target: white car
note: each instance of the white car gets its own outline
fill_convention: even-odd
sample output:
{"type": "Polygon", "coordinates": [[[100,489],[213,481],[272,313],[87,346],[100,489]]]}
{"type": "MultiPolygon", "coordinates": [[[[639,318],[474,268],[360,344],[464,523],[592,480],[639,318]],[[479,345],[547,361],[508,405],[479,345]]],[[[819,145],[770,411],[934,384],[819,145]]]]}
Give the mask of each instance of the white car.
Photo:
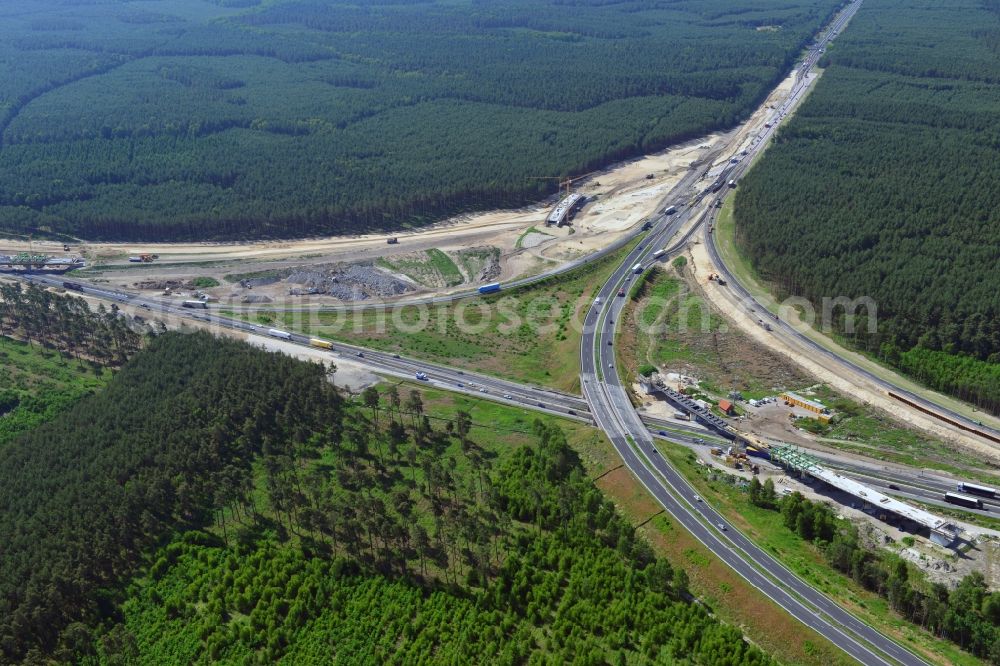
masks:
{"type": "Polygon", "coordinates": [[[504,399],[508,399],[508,400],[512,399],[512,396],[509,394],[504,394],[503,397],[504,399]]]}
{"type": "Polygon", "coordinates": [[[695,501],[700,502],[702,501],[702,498],[698,495],[697,494],[693,496],[693,497],[695,501]]]}
{"type": "Polygon", "coordinates": [[[726,531],[726,525],[721,522],[717,524],[717,527],[722,531],[726,531]]]}

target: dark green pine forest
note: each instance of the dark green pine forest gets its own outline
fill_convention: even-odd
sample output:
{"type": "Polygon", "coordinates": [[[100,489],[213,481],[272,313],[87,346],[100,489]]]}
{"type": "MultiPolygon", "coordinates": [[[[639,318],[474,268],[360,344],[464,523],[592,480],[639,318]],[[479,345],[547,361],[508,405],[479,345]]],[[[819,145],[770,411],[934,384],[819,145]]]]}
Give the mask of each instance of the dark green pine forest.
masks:
{"type": "MultiPolygon", "coordinates": [[[[131,357],[105,386],[41,425],[0,442],[0,663],[168,664],[391,663],[771,664],[771,660],[689,597],[686,573],[655,554],[585,475],[580,461],[557,426],[536,421],[524,446],[505,446],[494,428],[477,427],[460,409],[446,420],[428,418],[420,393],[391,386],[348,400],[327,379],[328,368],[202,334],[163,333],[128,351],[131,357]]],[[[7,332],[23,338],[25,327],[6,319],[7,332]]],[[[68,309],[67,297],[54,297],[48,310],[68,309]]],[[[70,330],[84,322],[62,317],[70,330]]],[[[46,345],[58,349],[66,344],[52,337],[46,345]]],[[[110,334],[99,346],[115,348],[110,334]]]]}
{"type": "Polygon", "coordinates": [[[325,2],[317,0],[177,0],[165,2],[35,0],[4,3],[0,31],[0,231],[73,235],[90,239],[195,240],[345,233],[420,225],[450,214],[489,207],[516,206],[554,193],[555,182],[531,177],[580,173],[737,123],[790,67],[804,45],[841,3],[837,0],[463,0],[325,2]]]}
{"type": "Polygon", "coordinates": [[[1000,411],[1000,90],[1000,3],[995,0],[868,0],[823,59],[826,70],[817,87],[762,160],[742,183],[736,199],[737,242],[782,296],[805,296],[821,310],[823,297],[870,297],[877,302],[877,331],[870,335],[863,316],[851,333],[841,310],[835,311],[834,328],[856,344],[930,386],[972,402],[995,413],[1000,411]]]}

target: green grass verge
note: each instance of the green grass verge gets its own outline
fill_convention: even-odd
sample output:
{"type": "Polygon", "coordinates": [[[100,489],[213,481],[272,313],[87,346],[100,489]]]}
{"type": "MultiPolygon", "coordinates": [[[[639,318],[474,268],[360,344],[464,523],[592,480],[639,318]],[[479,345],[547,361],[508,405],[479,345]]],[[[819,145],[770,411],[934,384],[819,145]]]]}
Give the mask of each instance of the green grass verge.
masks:
{"type": "Polygon", "coordinates": [[[444,252],[435,248],[424,251],[426,257],[417,259],[410,256],[386,258],[380,258],[375,262],[379,266],[404,275],[421,284],[432,287],[437,286],[451,287],[459,285],[465,282],[465,278],[453,260],[444,252]]]}
{"type": "Polygon", "coordinates": [[[996,469],[996,465],[941,441],[924,435],[919,431],[899,425],[873,408],[859,404],[823,385],[812,388],[814,395],[831,408],[835,416],[829,424],[813,423],[815,433],[823,444],[872,458],[920,468],[932,468],[965,477],[971,477],[989,484],[1000,484],[1000,477],[987,471],[991,468],[996,469]]]}
{"type": "Polygon", "coordinates": [[[286,329],[392,352],[519,381],[579,393],[579,356],[582,316],[601,284],[638,241],[634,241],[617,252],[565,274],[546,279],[536,284],[475,299],[433,306],[400,306],[382,310],[313,313],[267,312],[264,320],[249,314],[242,315],[245,319],[268,324],[275,322],[286,329]]]}
{"type": "Polygon", "coordinates": [[[542,231],[538,230],[536,227],[532,226],[520,235],[516,241],[515,248],[520,249],[522,246],[524,239],[529,235],[533,233],[551,237],[552,235],[542,231]]]}

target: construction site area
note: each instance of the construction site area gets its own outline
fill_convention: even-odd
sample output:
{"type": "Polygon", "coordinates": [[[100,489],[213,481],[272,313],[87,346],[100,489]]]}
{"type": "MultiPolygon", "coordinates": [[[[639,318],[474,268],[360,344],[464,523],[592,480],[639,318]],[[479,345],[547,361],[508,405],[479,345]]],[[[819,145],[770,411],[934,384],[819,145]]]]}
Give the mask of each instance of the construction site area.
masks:
{"type": "MultiPolygon", "coordinates": [[[[407,233],[239,243],[132,243],[70,242],[80,262],[65,269],[80,271],[79,277],[116,287],[152,293],[199,282],[206,293],[223,301],[240,300],[300,303],[306,295],[311,304],[335,304],[376,298],[389,300],[416,295],[442,295],[496,281],[506,281],[535,275],[584,257],[619,240],[656,211],[660,200],[692,169],[708,170],[713,162],[705,158],[743,129],[704,138],[578,178],[551,177],[559,186],[559,192],[538,205],[523,209],[484,212],[457,217],[407,233]]],[[[62,253],[63,242],[20,239],[0,240],[0,255],[32,251],[53,260],[62,253]]]]}

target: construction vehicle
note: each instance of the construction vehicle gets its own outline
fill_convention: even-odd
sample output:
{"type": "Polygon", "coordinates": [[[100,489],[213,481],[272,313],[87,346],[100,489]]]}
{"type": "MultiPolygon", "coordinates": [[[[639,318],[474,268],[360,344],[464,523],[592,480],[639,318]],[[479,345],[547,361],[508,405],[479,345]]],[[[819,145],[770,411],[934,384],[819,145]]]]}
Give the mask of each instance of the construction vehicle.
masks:
{"type": "Polygon", "coordinates": [[[398,244],[398,238],[396,237],[391,237],[386,240],[386,241],[388,245],[398,244]]]}
{"type": "Polygon", "coordinates": [[[721,275],[716,273],[711,273],[708,278],[708,281],[716,281],[719,285],[726,286],[727,282],[721,275]]]}
{"type": "Polygon", "coordinates": [[[129,262],[136,263],[150,263],[159,258],[159,255],[147,253],[142,253],[137,255],[131,256],[128,258],[129,262]]]}
{"type": "Polygon", "coordinates": [[[593,171],[582,175],[570,178],[566,178],[562,176],[533,176],[529,179],[554,180],[558,181],[558,190],[560,198],[564,198],[570,195],[570,186],[576,181],[584,179],[596,172],[593,171]]]}

